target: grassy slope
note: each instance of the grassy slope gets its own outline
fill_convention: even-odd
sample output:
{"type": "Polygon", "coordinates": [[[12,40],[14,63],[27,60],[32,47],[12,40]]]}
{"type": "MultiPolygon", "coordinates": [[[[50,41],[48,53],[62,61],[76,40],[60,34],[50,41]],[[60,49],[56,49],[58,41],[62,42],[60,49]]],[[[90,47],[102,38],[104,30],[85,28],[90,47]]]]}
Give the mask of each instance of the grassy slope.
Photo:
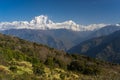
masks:
{"type": "Polygon", "coordinates": [[[50,48],[46,46],[30,42],[14,37],[12,37],[0,34],[0,80],[79,80],[77,79],[84,80],[88,80],[86,79],[95,80],[108,80],[112,79],[113,80],[119,80],[120,78],[120,66],[118,65],[111,64],[101,61],[87,57],[78,55],[69,55],[62,51],[58,51],[52,48],[50,48]]]}

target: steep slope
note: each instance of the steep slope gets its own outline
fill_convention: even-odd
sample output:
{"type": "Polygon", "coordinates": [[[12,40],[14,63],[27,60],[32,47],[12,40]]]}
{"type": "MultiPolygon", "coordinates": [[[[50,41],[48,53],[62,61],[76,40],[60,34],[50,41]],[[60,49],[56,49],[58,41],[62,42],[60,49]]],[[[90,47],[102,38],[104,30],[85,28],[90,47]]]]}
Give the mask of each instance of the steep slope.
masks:
{"type": "Polygon", "coordinates": [[[120,30],[120,26],[116,24],[117,25],[109,25],[102,28],[98,30],[97,30],[88,36],[90,36],[90,38],[94,37],[98,37],[108,35],[116,31],[120,30]]]}
{"type": "Polygon", "coordinates": [[[24,39],[35,42],[47,45],[54,48],[61,50],[65,50],[65,51],[72,47],[73,46],[77,45],[77,44],[85,39],[87,35],[90,35],[88,34],[92,32],[88,31],[90,32],[83,31],[85,32],[78,32],[64,29],[50,30],[39,30],[23,29],[13,29],[9,30],[6,30],[2,31],[2,33],[10,35],[13,35],[21,38],[24,39]],[[81,39],[78,41],[76,40],[81,39]]]}
{"type": "Polygon", "coordinates": [[[0,31],[0,32],[4,34],[13,35],[19,37],[23,39],[29,40],[30,41],[39,43],[44,44],[57,49],[66,51],[72,47],[78,44],[83,41],[96,37],[98,37],[108,35],[113,32],[118,31],[116,30],[120,30],[120,26],[114,25],[111,25],[104,27],[94,31],[74,31],[66,29],[59,29],[47,30],[43,30],[27,29],[13,29],[0,31]]]}
{"type": "Polygon", "coordinates": [[[73,53],[77,53],[86,55],[91,57],[98,58],[102,60],[108,61],[116,63],[120,63],[120,31],[118,31],[114,32],[114,33],[107,36],[106,36],[95,38],[85,41],[74,47],[69,50],[68,51],[68,52],[73,53]]]}
{"type": "Polygon", "coordinates": [[[10,36],[8,36],[0,34],[0,75],[0,79],[3,80],[45,80],[51,80],[49,79],[56,80],[68,80],[89,79],[93,80],[97,78],[97,80],[106,79],[111,79],[115,80],[116,79],[120,79],[119,74],[120,70],[120,66],[101,61],[84,56],[76,55],[72,54],[74,55],[66,54],[65,52],[56,50],[43,45],[38,44],[26,41],[25,40],[10,36]],[[109,77],[107,77],[108,73],[110,74],[109,77]]]}

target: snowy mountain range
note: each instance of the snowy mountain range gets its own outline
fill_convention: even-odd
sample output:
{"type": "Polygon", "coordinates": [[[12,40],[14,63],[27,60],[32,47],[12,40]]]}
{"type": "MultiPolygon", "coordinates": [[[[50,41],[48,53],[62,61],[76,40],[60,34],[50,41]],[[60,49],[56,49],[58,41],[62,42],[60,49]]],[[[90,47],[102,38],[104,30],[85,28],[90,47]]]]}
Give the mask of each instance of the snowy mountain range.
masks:
{"type": "Polygon", "coordinates": [[[97,30],[110,24],[92,24],[88,25],[84,26],[86,25],[81,25],[77,24],[73,21],[71,20],[59,23],[56,23],[51,20],[46,16],[42,15],[39,16],[35,17],[33,20],[29,21],[20,21],[6,22],[0,22],[0,30],[4,30],[15,29],[29,29],[44,30],[59,29],[66,29],[74,31],[90,31],[97,30]]]}
{"type": "Polygon", "coordinates": [[[47,16],[42,15],[34,18],[33,20],[29,21],[22,21],[4,22],[0,22],[0,33],[6,34],[9,35],[16,36],[20,38],[34,42],[41,43],[39,44],[44,44],[57,49],[66,51],[72,47],[84,41],[92,38],[97,37],[108,35],[118,30],[120,30],[120,24],[111,25],[109,24],[93,24],[85,26],[86,25],[81,25],[77,24],[73,21],[71,20],[59,23],[56,23],[49,19],[47,16]]]}

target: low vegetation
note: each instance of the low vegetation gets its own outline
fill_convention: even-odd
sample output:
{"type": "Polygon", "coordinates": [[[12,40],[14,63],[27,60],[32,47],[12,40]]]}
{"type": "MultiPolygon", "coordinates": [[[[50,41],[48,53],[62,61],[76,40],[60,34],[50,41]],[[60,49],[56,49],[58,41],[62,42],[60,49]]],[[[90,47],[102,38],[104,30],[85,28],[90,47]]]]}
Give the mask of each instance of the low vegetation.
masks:
{"type": "Polygon", "coordinates": [[[59,51],[44,45],[34,43],[30,42],[14,37],[12,37],[0,34],[0,75],[0,80],[119,80],[120,78],[120,67],[119,65],[106,62],[95,59],[88,57],[80,55],[74,54],[68,54],[62,51],[59,51]]]}

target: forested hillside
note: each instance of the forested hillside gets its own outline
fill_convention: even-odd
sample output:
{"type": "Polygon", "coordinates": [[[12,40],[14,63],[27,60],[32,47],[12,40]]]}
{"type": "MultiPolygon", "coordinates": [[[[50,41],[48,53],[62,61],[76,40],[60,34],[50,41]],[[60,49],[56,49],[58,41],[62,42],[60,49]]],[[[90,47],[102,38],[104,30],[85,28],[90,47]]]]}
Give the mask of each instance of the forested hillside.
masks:
{"type": "Polygon", "coordinates": [[[115,80],[120,79],[120,66],[115,64],[113,64],[95,59],[90,58],[85,56],[73,54],[68,54],[62,51],[59,51],[53,48],[51,48],[47,46],[30,42],[20,39],[16,37],[8,36],[0,34],[0,80],[76,80],[80,79],[84,80],[88,79],[95,80],[103,80],[107,79],[107,80],[111,79],[115,80]]]}

